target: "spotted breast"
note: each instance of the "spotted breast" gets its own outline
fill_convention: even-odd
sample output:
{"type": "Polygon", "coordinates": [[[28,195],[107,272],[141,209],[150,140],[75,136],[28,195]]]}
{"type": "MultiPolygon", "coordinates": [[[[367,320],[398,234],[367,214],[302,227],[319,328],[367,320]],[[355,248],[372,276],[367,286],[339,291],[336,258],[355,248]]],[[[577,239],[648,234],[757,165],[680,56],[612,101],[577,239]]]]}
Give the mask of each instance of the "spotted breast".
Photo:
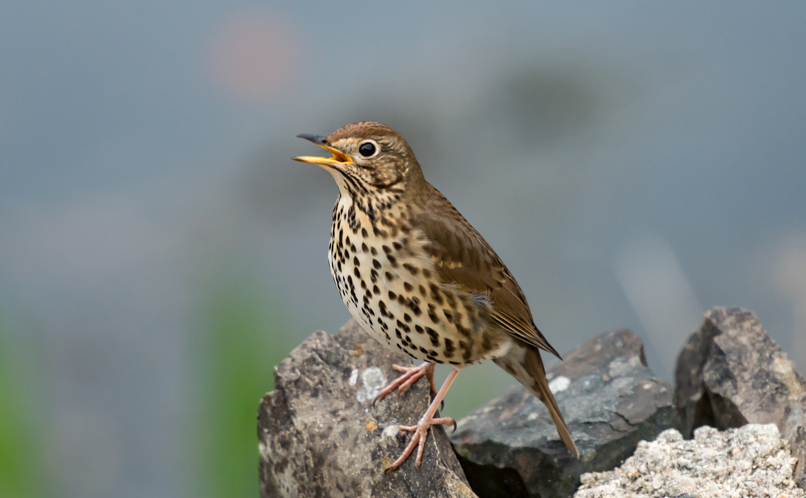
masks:
{"type": "Polygon", "coordinates": [[[418,360],[455,365],[473,364],[503,354],[507,343],[503,337],[495,342],[496,332],[489,329],[489,304],[483,295],[466,293],[449,284],[439,281],[433,260],[426,249],[428,242],[420,230],[412,226],[411,212],[377,202],[371,218],[360,206],[360,200],[348,195],[340,195],[333,210],[329,256],[331,273],[346,306],[355,319],[381,342],[403,351],[418,360]]]}

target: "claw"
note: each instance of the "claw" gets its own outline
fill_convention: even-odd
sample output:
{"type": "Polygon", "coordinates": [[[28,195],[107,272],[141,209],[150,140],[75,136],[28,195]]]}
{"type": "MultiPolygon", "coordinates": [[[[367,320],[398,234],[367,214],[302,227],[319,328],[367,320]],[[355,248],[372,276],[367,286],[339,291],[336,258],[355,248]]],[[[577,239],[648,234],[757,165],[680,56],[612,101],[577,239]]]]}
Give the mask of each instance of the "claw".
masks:
{"type": "MultiPolygon", "coordinates": [[[[417,455],[415,464],[418,470],[422,463],[422,457],[425,447],[426,440],[429,428],[434,425],[453,425],[455,432],[457,424],[451,417],[443,417],[435,418],[434,415],[438,407],[441,403],[450,386],[458,374],[459,370],[453,369],[440,390],[436,395],[434,399],[416,425],[412,426],[406,426],[400,425],[398,430],[410,431],[414,433],[411,440],[398,459],[393,462],[386,470],[386,472],[391,472],[398,468],[409,456],[413,451],[416,445],[418,448],[417,455]]],[[[433,371],[433,364],[429,364],[432,371],[433,371]]],[[[428,375],[424,373],[420,375],[428,375]]]]}

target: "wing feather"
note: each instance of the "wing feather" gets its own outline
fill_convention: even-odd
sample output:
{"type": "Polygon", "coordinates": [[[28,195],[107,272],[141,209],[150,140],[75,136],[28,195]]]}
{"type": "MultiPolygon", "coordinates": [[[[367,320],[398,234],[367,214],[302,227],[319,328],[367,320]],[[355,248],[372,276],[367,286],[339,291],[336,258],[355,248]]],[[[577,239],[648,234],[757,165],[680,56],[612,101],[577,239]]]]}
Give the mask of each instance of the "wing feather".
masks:
{"type": "Polygon", "coordinates": [[[560,357],[534,324],[531,312],[523,292],[503,262],[483,238],[439,191],[433,188],[433,194],[413,220],[414,227],[423,231],[428,242],[425,247],[435,265],[435,269],[443,283],[454,284],[464,292],[486,296],[492,308],[490,315],[493,321],[514,337],[560,357]]]}

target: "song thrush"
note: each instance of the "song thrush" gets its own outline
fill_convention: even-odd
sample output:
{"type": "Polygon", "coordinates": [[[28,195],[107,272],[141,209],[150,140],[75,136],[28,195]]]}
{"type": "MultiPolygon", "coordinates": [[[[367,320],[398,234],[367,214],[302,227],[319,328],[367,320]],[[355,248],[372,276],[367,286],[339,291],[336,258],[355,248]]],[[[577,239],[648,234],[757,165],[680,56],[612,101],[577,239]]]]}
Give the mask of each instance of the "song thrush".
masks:
{"type": "Polygon", "coordinates": [[[387,470],[397,469],[419,443],[416,465],[420,465],[429,426],[455,423],[449,418],[434,418],[436,410],[462,367],[491,359],[519,381],[547,406],[559,433],[572,455],[580,456],[550,390],[539,349],[558,355],[535,325],[526,298],[511,273],[489,245],[442,194],[424,179],[423,172],[407,142],[395,130],[376,122],[360,122],[344,126],[329,136],[298,135],[328,150],[333,157],[295,157],[297,161],[319,165],[332,174],[340,191],[333,210],[329,254],[331,273],[347,308],[364,329],[377,340],[426,363],[417,367],[394,367],[405,374],[381,392],[376,401],[395,389],[404,389],[421,377],[427,377],[436,396],[416,426],[399,427],[415,433],[405,451],[387,470]],[[434,363],[446,363],[454,367],[438,393],[433,382],[434,363]]]}

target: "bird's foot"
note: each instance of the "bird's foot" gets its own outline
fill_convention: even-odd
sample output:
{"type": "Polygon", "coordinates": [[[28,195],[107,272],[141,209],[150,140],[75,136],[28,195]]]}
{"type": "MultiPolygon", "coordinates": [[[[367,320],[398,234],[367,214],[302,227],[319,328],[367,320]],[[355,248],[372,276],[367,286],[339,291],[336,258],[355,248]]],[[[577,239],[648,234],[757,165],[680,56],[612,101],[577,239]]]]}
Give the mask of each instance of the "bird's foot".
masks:
{"type": "Polygon", "coordinates": [[[418,468],[421,466],[424,449],[429,428],[433,425],[453,425],[455,431],[456,423],[451,417],[432,418],[426,413],[415,426],[399,426],[400,430],[410,431],[414,433],[410,442],[399,458],[392,463],[386,470],[386,472],[392,472],[402,464],[410,455],[416,446],[418,446],[416,461],[415,463],[418,468]]]}
{"type": "Polygon", "coordinates": [[[436,395],[436,390],[434,382],[434,364],[427,362],[415,367],[406,367],[397,365],[393,365],[394,370],[405,373],[393,382],[381,390],[373,402],[373,406],[377,402],[396,389],[399,389],[398,396],[419,379],[424,376],[427,378],[430,384],[432,396],[436,395]]]}

